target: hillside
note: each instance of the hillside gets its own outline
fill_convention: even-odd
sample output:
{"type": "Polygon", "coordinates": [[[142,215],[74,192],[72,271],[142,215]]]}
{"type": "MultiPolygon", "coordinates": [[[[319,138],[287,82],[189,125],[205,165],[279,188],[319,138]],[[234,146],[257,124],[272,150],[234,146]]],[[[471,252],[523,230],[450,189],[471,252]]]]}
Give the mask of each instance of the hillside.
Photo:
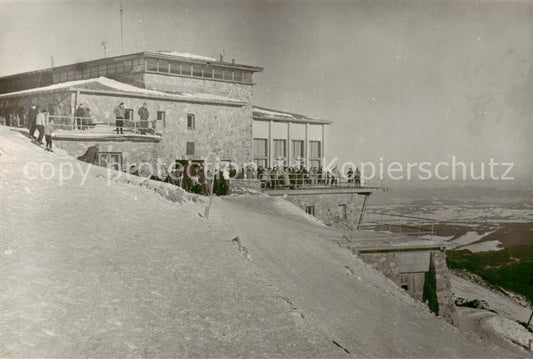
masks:
{"type": "Polygon", "coordinates": [[[216,199],[209,220],[203,218],[204,204],[181,195],[181,202],[171,202],[153,190],[119,179],[107,181],[105,169],[83,164],[59,152],[52,154],[33,144],[20,133],[1,127],[0,161],[1,169],[1,357],[206,357],[333,357],[351,355],[367,357],[505,357],[521,355],[501,348],[483,346],[480,341],[437,318],[383,276],[362,263],[348,251],[335,245],[329,238],[339,235],[280,198],[250,197],[216,199]],[[73,165],[73,175],[61,183],[58,172],[73,165]],[[26,166],[32,160],[36,165],[26,166]]]}

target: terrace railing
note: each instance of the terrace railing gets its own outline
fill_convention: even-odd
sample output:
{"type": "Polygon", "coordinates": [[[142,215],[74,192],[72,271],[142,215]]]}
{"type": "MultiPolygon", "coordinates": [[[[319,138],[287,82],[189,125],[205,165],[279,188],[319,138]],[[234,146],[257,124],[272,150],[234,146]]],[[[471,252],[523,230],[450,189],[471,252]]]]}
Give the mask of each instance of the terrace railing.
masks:
{"type": "Polygon", "coordinates": [[[261,188],[268,190],[281,190],[305,188],[371,188],[373,185],[367,181],[362,186],[360,180],[350,179],[340,176],[328,176],[326,172],[320,172],[314,173],[289,173],[285,174],[273,173],[268,174],[264,173],[257,177],[261,182],[261,188]]]}
{"type": "MultiPolygon", "coordinates": [[[[98,121],[92,117],[60,116],[50,114],[49,119],[53,121],[54,130],[60,130],[73,133],[83,133],[106,134],[116,133],[116,123],[114,119],[112,120],[108,119],[104,121],[98,121]]],[[[124,120],[123,131],[138,134],[156,134],[156,121],[124,120]]]]}

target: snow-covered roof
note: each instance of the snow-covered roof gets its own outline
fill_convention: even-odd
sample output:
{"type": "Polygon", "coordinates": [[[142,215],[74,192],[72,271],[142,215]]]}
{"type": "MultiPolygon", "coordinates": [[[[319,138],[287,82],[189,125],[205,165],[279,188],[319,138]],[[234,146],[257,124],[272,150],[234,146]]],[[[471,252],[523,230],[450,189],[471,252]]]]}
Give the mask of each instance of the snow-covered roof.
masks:
{"type": "Polygon", "coordinates": [[[173,52],[159,51],[159,53],[171,56],[196,60],[209,61],[215,61],[217,60],[213,58],[200,55],[193,54],[187,53],[173,52]]]}
{"type": "Polygon", "coordinates": [[[331,121],[309,117],[304,115],[275,110],[254,106],[253,111],[253,118],[256,120],[268,120],[284,122],[296,122],[307,123],[326,124],[330,124],[331,121]]]}
{"type": "Polygon", "coordinates": [[[84,92],[103,93],[118,92],[126,94],[136,94],[154,98],[162,98],[180,101],[212,103],[242,105],[245,103],[240,100],[214,94],[198,93],[172,93],[160,91],[141,88],[104,77],[65,82],[47,86],[8,93],[0,95],[0,99],[4,98],[28,95],[36,93],[50,92],[64,90],[75,91],[79,90],[84,92]]]}

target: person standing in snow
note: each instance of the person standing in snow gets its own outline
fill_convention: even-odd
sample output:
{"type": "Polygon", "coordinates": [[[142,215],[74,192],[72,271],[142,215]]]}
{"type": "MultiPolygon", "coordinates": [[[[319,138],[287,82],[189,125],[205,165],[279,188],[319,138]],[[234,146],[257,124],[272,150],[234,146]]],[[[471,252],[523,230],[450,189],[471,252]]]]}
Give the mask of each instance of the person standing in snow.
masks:
{"type": "Polygon", "coordinates": [[[124,104],[122,101],[114,110],[114,112],[116,116],[116,130],[117,134],[123,134],[124,119],[125,115],[125,109],[124,104]]]}
{"type": "Polygon", "coordinates": [[[43,144],[42,140],[43,138],[45,125],[46,123],[47,114],[46,109],[42,108],[40,108],[39,112],[36,117],[36,127],[39,132],[38,138],[36,140],[37,143],[41,145],[43,144]]]}
{"type": "Polygon", "coordinates": [[[147,103],[144,103],[143,106],[138,109],[138,114],[140,117],[139,131],[141,134],[145,134],[147,130],[148,126],[149,112],[147,108],[147,103]]]}
{"type": "Polygon", "coordinates": [[[29,133],[31,137],[35,139],[36,123],[36,118],[38,113],[38,109],[36,105],[34,104],[33,104],[28,112],[29,128],[29,133]]]}
{"type": "Polygon", "coordinates": [[[361,173],[359,169],[357,168],[356,168],[354,177],[355,181],[355,186],[357,187],[361,187],[361,173]]]}
{"type": "Polygon", "coordinates": [[[52,136],[54,129],[54,121],[49,116],[45,116],[45,125],[44,132],[46,144],[46,150],[53,152],[52,147],[52,136]]]}

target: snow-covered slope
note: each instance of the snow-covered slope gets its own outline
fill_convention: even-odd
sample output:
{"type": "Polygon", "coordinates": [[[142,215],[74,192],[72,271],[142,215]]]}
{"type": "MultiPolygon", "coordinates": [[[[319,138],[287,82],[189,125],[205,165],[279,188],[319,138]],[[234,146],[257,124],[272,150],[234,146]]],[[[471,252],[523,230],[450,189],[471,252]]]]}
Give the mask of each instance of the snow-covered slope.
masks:
{"type": "Polygon", "coordinates": [[[511,352],[495,347],[485,347],[431,314],[384,277],[368,267],[328,239],[337,233],[306,218],[294,207],[278,204],[279,198],[258,197],[216,199],[209,220],[202,217],[204,206],[199,202],[171,202],[151,189],[118,181],[107,181],[105,169],[86,165],[59,153],[51,154],[34,145],[20,133],[1,127],[0,159],[1,171],[1,357],[120,357],[237,356],[328,357],[352,354],[368,357],[480,357],[513,356],[511,352]],[[66,170],[70,165],[74,170],[71,178],[60,183],[58,169],[66,170]]]}

